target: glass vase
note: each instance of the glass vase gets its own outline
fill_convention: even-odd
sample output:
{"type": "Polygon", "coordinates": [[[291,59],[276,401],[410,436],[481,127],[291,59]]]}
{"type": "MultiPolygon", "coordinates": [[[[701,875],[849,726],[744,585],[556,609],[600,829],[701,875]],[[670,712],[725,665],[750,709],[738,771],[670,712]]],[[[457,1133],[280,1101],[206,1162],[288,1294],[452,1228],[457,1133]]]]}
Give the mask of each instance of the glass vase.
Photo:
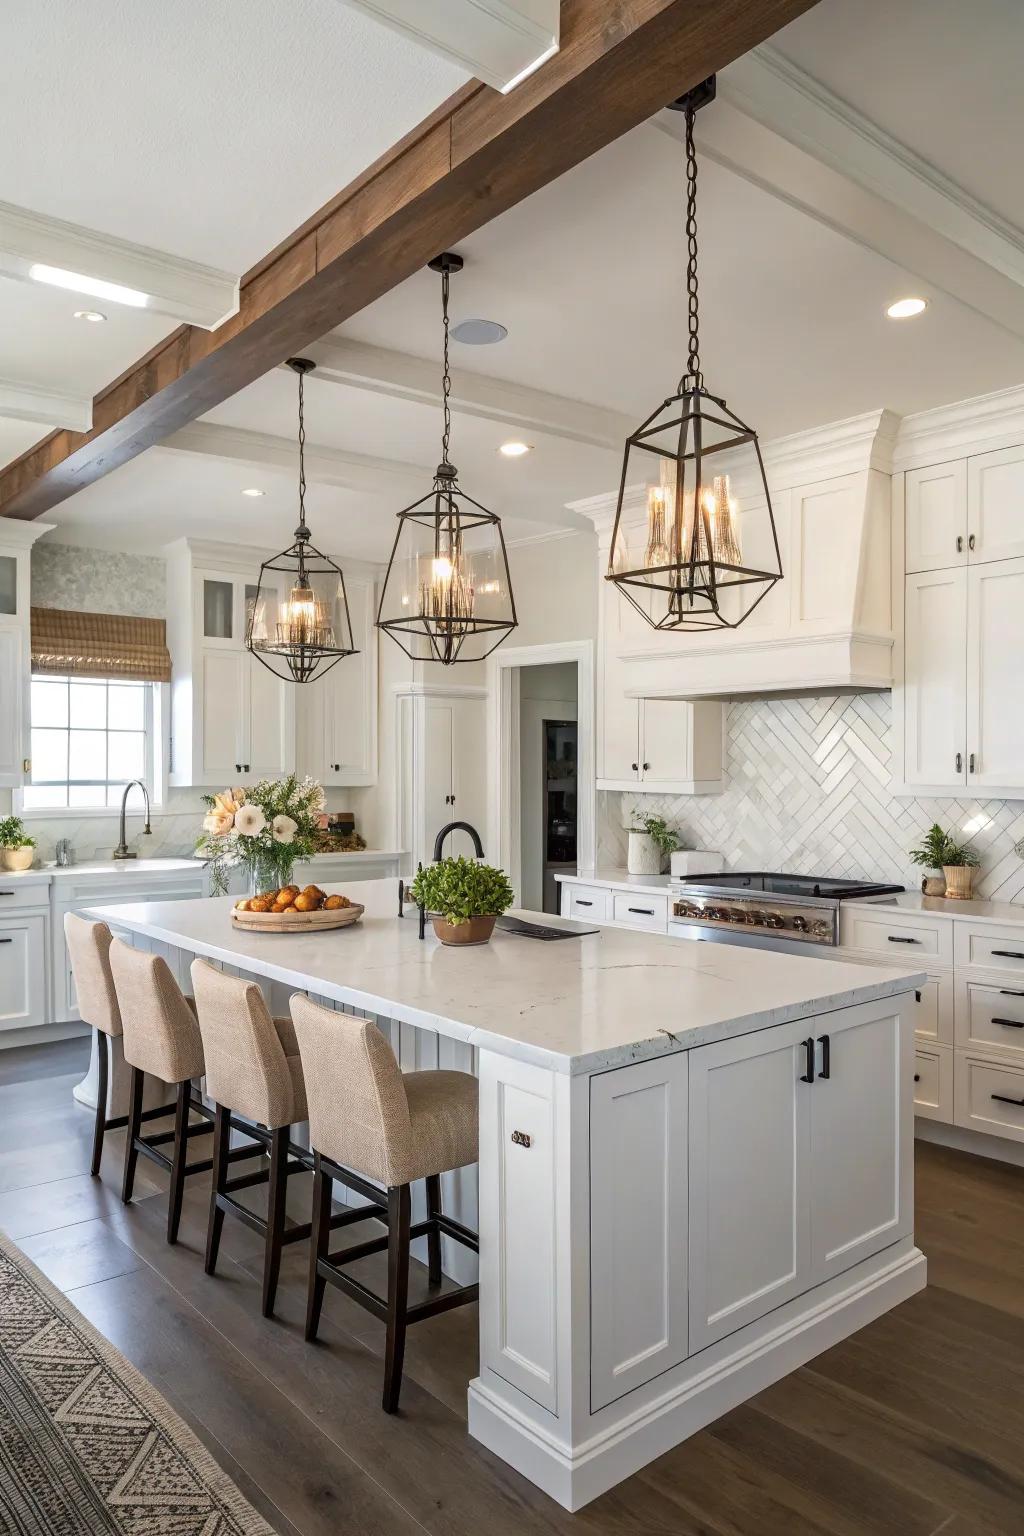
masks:
{"type": "Polygon", "coordinates": [[[248,888],[247,893],[250,897],[269,891],[276,890],[292,882],[293,862],[290,858],[259,853],[247,861],[248,888]]]}

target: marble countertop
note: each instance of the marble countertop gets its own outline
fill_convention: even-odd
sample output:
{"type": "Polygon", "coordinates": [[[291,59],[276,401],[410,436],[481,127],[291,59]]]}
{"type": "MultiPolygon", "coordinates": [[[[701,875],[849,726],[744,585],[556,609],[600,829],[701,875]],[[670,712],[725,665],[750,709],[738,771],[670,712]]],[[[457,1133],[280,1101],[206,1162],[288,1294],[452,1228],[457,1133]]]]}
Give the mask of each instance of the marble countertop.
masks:
{"type": "Polygon", "coordinates": [[[631,875],[624,869],[601,869],[592,874],[555,874],[555,880],[565,883],[602,886],[608,888],[659,895],[670,894],[670,875],[631,875]]]}
{"type": "MultiPolygon", "coordinates": [[[[442,947],[429,931],[425,942],[418,941],[416,908],[397,918],[397,879],[344,883],[344,892],[367,906],[363,921],[347,929],[305,934],[259,934],[231,926],[231,898],[93,906],[90,914],[169,945],[222,962],[252,974],[566,1074],[592,1072],[907,991],[925,982],[920,972],[686,941],[607,927],[586,936],[543,942],[498,931],[488,945],[464,949],[442,947]]],[[[525,913],[539,922],[578,933],[580,925],[542,914],[525,913]]]]}
{"type": "Polygon", "coordinates": [[[128,860],[91,860],[60,867],[51,863],[45,866],[45,872],[54,879],[71,878],[85,874],[92,876],[98,875],[123,876],[127,874],[150,873],[167,873],[187,871],[192,874],[201,873],[202,867],[201,862],[192,857],[156,857],[150,858],[139,857],[128,860]]]}
{"type": "Polygon", "coordinates": [[[925,896],[919,892],[906,892],[880,899],[846,900],[842,903],[843,908],[851,907],[936,915],[956,920],[998,924],[1024,924],[1024,904],[991,901],[982,899],[954,900],[925,896]]]}

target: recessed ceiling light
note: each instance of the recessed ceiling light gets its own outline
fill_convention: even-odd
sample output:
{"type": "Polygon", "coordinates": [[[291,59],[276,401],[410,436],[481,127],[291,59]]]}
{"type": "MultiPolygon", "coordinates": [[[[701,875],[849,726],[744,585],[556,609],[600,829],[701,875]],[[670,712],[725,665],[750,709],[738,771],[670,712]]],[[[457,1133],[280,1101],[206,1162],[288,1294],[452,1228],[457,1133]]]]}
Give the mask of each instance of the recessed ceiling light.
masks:
{"type": "Polygon", "coordinates": [[[908,297],[896,301],[887,307],[886,312],[887,318],[898,319],[913,317],[923,312],[927,306],[927,301],[919,297],[908,297]]]}
{"type": "Polygon", "coordinates": [[[266,495],[265,491],[259,488],[244,488],[242,494],[248,497],[262,497],[266,495]]]}
{"type": "Polygon", "coordinates": [[[68,270],[40,263],[33,263],[29,269],[29,277],[34,281],[94,296],[133,307],[147,307],[150,297],[144,292],[68,270]]]}
{"type": "Polygon", "coordinates": [[[462,344],[475,345],[484,345],[493,344],[504,340],[508,333],[507,328],[498,322],[480,318],[469,318],[454,325],[451,330],[451,337],[462,344]]]}
{"type": "Polygon", "coordinates": [[[80,310],[74,312],[74,318],[92,323],[100,323],[106,321],[107,317],[105,314],[96,310],[80,310]]]}
{"type": "Polygon", "coordinates": [[[510,458],[515,458],[523,456],[527,454],[532,450],[533,446],[521,441],[509,441],[504,443],[500,447],[499,452],[503,455],[510,458]]]}

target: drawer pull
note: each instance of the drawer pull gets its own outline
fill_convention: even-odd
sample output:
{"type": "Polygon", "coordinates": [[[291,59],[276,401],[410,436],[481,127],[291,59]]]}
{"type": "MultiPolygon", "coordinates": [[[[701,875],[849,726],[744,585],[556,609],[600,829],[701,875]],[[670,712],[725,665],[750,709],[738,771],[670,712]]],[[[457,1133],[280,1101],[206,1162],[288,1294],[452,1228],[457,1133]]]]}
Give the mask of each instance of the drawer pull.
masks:
{"type": "Polygon", "coordinates": [[[652,909],[629,907],[628,910],[630,914],[653,916],[654,912],[652,909]]]}
{"type": "Polygon", "coordinates": [[[594,904],[592,901],[579,898],[575,898],[575,906],[590,907],[594,904]]]}
{"type": "Polygon", "coordinates": [[[993,1017],[990,1022],[995,1025],[1019,1029],[1024,1029],[1024,1022],[1000,1017],[993,1017]]]}
{"type": "Polygon", "coordinates": [[[1016,1099],[1000,1094],[991,1094],[990,1096],[993,1101],[1005,1103],[1015,1107],[1024,1108],[1024,1098],[1020,1099],[1016,1099]]]}
{"type": "Polygon", "coordinates": [[[10,937],[4,937],[0,939],[0,944],[9,944],[13,942],[13,939],[10,937]]]}
{"type": "Polygon", "coordinates": [[[1024,952],[1014,951],[1009,951],[994,949],[991,954],[995,957],[1006,958],[1012,958],[1018,960],[1024,960],[1024,952]]]}
{"type": "Polygon", "coordinates": [[[915,1073],[912,1080],[916,1083],[919,1083],[921,1079],[921,1073],[915,1073]]]}
{"type": "Polygon", "coordinates": [[[529,1149],[532,1144],[532,1138],[530,1134],[519,1130],[514,1130],[511,1134],[511,1139],[514,1144],[529,1149]]]}
{"type": "Polygon", "coordinates": [[[916,944],[922,942],[918,939],[913,937],[905,936],[888,935],[887,938],[889,943],[916,944]]]}
{"type": "Polygon", "coordinates": [[[0,896],[8,896],[13,897],[16,893],[12,890],[4,890],[0,892],[0,896]]]}
{"type": "Polygon", "coordinates": [[[1009,989],[999,989],[999,995],[1015,997],[1024,997],[1024,991],[1009,989]]]}
{"type": "Polygon", "coordinates": [[[915,1002],[919,1004],[923,1001],[923,993],[919,990],[915,990],[915,1002]]]}

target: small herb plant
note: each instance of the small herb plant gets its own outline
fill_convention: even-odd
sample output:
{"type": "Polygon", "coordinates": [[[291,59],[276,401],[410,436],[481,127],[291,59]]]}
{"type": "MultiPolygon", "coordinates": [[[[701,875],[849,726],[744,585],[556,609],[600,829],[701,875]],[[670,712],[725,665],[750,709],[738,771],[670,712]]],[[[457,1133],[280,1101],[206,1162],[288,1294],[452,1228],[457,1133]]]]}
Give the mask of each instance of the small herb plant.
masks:
{"type": "Polygon", "coordinates": [[[504,870],[459,856],[448,858],[420,869],[410,888],[411,897],[431,914],[439,916],[453,926],[457,926],[476,916],[501,915],[513,904],[514,895],[504,870]]]}
{"type": "Polygon", "coordinates": [[[959,843],[936,822],[931,827],[919,846],[911,851],[909,856],[914,863],[927,869],[940,870],[945,867],[977,867],[980,862],[979,854],[968,844],[959,843]]]}
{"type": "Polygon", "coordinates": [[[36,846],[36,840],[25,833],[22,820],[15,816],[0,818],[0,847],[11,849],[36,846]]]}
{"type": "Polygon", "coordinates": [[[683,842],[676,830],[668,825],[664,818],[652,815],[641,816],[637,813],[629,830],[649,835],[664,858],[681,848],[683,842]]]}

